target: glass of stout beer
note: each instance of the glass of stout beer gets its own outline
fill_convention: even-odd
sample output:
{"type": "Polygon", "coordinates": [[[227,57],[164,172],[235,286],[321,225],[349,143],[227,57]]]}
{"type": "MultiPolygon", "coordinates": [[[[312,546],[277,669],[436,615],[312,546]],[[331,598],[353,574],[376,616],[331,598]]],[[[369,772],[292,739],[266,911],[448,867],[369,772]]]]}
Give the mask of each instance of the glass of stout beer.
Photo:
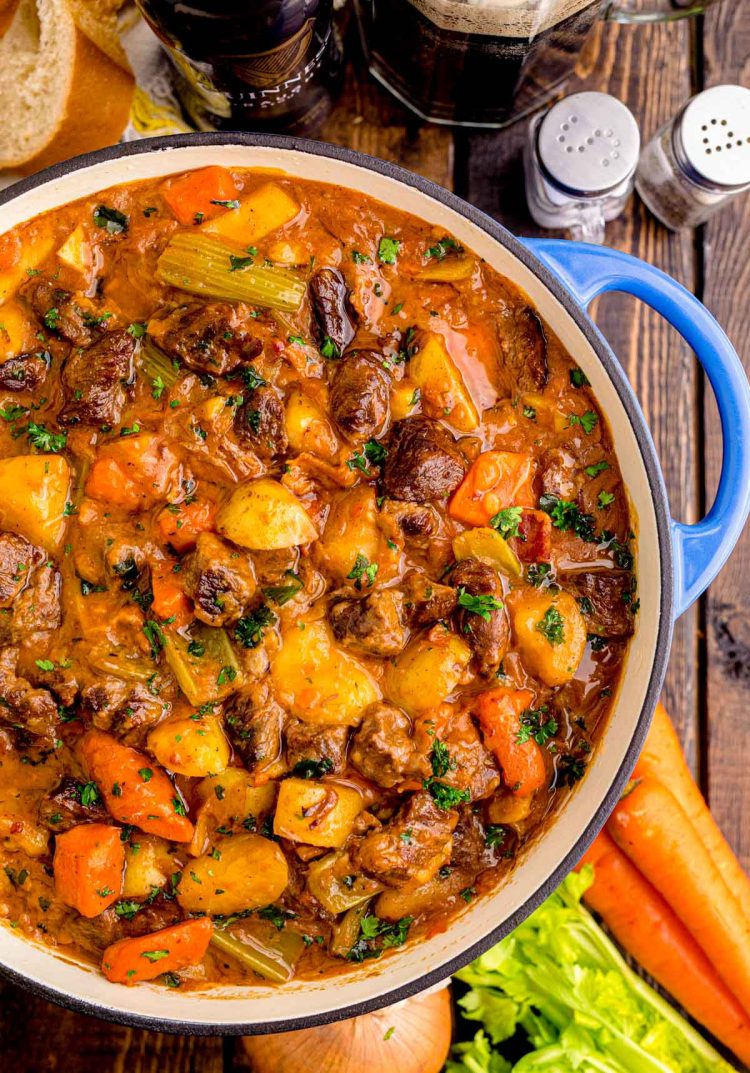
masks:
{"type": "Polygon", "coordinates": [[[714,0],[354,0],[364,49],[372,74],[406,105],[423,118],[444,124],[500,128],[534,111],[554,96],[573,69],[595,22],[601,17],[624,22],[645,22],[671,20],[702,13],[714,0]]]}
{"type": "Polygon", "coordinates": [[[332,20],[332,0],[137,0],[139,9],[166,47],[178,71],[178,91],[185,113],[199,130],[235,129],[283,131],[301,135],[313,135],[328,116],[341,82],[342,60],[340,44],[332,20]]]}

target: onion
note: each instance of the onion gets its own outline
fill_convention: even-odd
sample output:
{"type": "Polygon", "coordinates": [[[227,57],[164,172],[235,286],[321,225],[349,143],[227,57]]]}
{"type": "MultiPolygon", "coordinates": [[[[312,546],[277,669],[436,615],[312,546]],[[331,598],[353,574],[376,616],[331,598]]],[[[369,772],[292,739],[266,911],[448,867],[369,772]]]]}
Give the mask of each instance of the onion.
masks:
{"type": "Polygon", "coordinates": [[[245,1038],[243,1042],[254,1073],[409,1073],[438,1073],[445,1063],[451,1042],[452,1022],[450,992],[447,987],[439,991],[423,994],[376,1012],[313,1029],[245,1038]]]}

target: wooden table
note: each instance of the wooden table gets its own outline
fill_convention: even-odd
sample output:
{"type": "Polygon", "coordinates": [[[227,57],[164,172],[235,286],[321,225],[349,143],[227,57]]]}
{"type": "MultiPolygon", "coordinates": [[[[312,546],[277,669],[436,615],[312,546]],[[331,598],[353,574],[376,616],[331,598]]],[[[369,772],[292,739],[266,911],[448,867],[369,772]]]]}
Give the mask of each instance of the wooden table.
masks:
{"type": "MultiPolygon", "coordinates": [[[[747,868],[750,862],[750,531],[706,596],[677,623],[664,700],[679,727],[690,759],[715,815],[747,868]]],[[[594,313],[634,385],[650,425],[663,466],[674,517],[696,521],[712,498],[721,457],[721,439],[714,404],[690,350],[662,320],[630,298],[608,295],[594,313]]],[[[450,188],[522,236],[537,233],[524,205],[520,156],[524,124],[501,133],[454,133],[415,121],[371,81],[356,61],[348,72],[345,95],[322,135],[328,140],[395,161],[450,188]]],[[[693,93],[720,82],[748,82],[750,75],[750,6],[738,0],[725,0],[700,22],[636,28],[608,24],[595,40],[594,65],[584,86],[614,93],[631,107],[646,139],[693,93]]],[[[245,1067],[237,1042],[230,1039],[177,1037],[115,1026],[57,1008],[6,984],[0,984],[0,1041],[4,1069],[18,1073],[228,1073],[245,1067]]],[[[663,268],[701,298],[722,324],[750,369],[750,198],[745,196],[696,233],[668,234],[634,199],[623,218],[608,226],[607,242],[663,268]]]]}

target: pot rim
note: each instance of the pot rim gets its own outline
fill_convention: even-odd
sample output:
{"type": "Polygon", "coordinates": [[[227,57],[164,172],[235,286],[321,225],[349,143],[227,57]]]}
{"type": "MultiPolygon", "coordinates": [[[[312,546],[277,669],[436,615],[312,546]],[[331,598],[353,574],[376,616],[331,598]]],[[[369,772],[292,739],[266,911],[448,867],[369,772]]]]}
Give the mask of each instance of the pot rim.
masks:
{"type": "Polygon", "coordinates": [[[619,770],[585,828],[550,875],[510,916],[448,961],[391,990],[386,986],[387,973],[380,977],[385,990],[371,998],[320,1013],[271,1022],[182,1021],[123,1011],[83,999],[53,985],[32,980],[5,963],[0,963],[0,974],[38,997],[52,1001],[68,1009],[127,1026],[183,1035],[258,1035],[303,1029],[362,1015],[389,1006],[448,981],[449,977],[502,939],[533,912],[559,885],[596,837],[620,797],[640,753],[665,676],[673,628],[674,560],[667,492],[655,447],[634,391],[612,349],[591,318],[561,281],[509,230],[481,210],[432,181],[398,165],[349,148],[294,136],[232,132],[201,132],[143,139],[111,146],[57,163],[0,191],[0,206],[76,171],[105,162],[184,147],[244,146],[269,148],[321,156],[365,169],[413,188],[464,217],[509,251],[542,282],[567,312],[595,352],[617,394],[637,442],[653,502],[661,565],[661,587],[655,648],[648,683],[636,725],[619,770]]]}

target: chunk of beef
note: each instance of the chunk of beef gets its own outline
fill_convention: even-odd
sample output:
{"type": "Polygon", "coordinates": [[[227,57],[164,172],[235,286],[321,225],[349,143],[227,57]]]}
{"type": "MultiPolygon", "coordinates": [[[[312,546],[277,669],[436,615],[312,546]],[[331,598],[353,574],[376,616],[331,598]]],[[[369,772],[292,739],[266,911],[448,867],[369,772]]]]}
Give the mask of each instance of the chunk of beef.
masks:
{"type": "Polygon", "coordinates": [[[178,308],[159,323],[159,344],[163,350],[193,371],[221,376],[228,374],[242,364],[253,361],[262,352],[262,341],[249,334],[236,307],[230,303],[215,302],[206,304],[196,303],[178,308]]]}
{"type": "Polygon", "coordinates": [[[365,836],[352,850],[353,863],[390,886],[416,888],[430,881],[451,858],[453,843],[453,834],[458,818],[456,811],[440,809],[427,792],[414,793],[388,825],[365,836]]]}
{"type": "Polygon", "coordinates": [[[454,834],[451,866],[460,870],[468,876],[475,877],[483,870],[496,862],[492,849],[487,846],[485,832],[481,819],[471,807],[464,805],[459,810],[459,819],[454,834]]]}
{"type": "Polygon", "coordinates": [[[346,754],[349,731],[347,726],[319,725],[297,720],[290,720],[285,729],[285,734],[288,765],[293,775],[300,777],[319,777],[325,774],[338,774],[344,770],[346,763],[346,754]]]}
{"type": "Polygon", "coordinates": [[[339,642],[358,652],[380,656],[396,656],[406,645],[406,634],[401,617],[403,598],[398,590],[384,589],[372,593],[362,599],[339,599],[329,605],[328,615],[334,635],[339,642]]]}
{"type": "Polygon", "coordinates": [[[286,452],[288,445],[283,401],[278,391],[270,385],[253,390],[236,410],[234,421],[234,429],[240,441],[250,447],[259,458],[270,459],[286,452]]]}
{"type": "Polygon", "coordinates": [[[411,570],[404,576],[402,584],[404,595],[404,609],[409,625],[413,627],[429,626],[450,616],[456,605],[457,598],[455,588],[432,581],[426,574],[416,570],[411,570]]]}
{"type": "Polygon", "coordinates": [[[0,390],[11,392],[33,391],[44,382],[49,368],[51,357],[48,351],[44,350],[33,352],[24,352],[8,359],[0,365],[0,390]]]}
{"type": "Polygon", "coordinates": [[[487,797],[496,789],[500,782],[500,773],[492,753],[485,746],[469,712],[458,709],[451,713],[450,722],[439,735],[448,752],[450,759],[449,770],[439,777],[442,781],[459,789],[468,790],[471,801],[481,800],[487,797]]]}
{"type": "Polygon", "coordinates": [[[457,591],[459,606],[457,614],[457,624],[459,631],[472,648],[479,672],[485,676],[495,675],[509,646],[510,630],[507,614],[503,606],[495,610],[477,603],[476,610],[460,606],[463,593],[467,597],[489,597],[502,602],[503,588],[497,573],[493,568],[477,559],[468,558],[458,562],[451,575],[451,580],[457,591]]]}
{"type": "Polygon", "coordinates": [[[388,704],[374,703],[365,711],[362,721],[353,738],[350,753],[350,761],[364,776],[377,785],[389,789],[414,780],[421,782],[432,774],[428,758],[420,751],[413,738],[411,720],[399,709],[388,704]]]}
{"type": "Polygon", "coordinates": [[[330,387],[329,402],[331,415],[336,426],[343,435],[353,440],[366,440],[378,435],[384,427],[389,413],[389,383],[378,355],[369,351],[359,351],[349,356],[336,366],[330,387]]]}
{"type": "MultiPolygon", "coordinates": [[[[131,917],[116,916],[116,923],[117,927],[116,938],[137,938],[179,923],[183,920],[183,915],[179,905],[175,899],[158,895],[155,900],[141,903],[141,908],[131,917]]],[[[175,874],[179,868],[175,863],[175,874]]]]}
{"type": "Polygon", "coordinates": [[[270,697],[266,684],[261,683],[255,688],[232,695],[225,709],[225,719],[230,737],[244,764],[251,773],[257,775],[263,774],[270,778],[277,777],[285,772],[283,741],[283,730],[286,717],[284,710],[270,697]]]}
{"type": "Polygon", "coordinates": [[[576,459],[567,451],[562,448],[552,448],[544,453],[540,460],[538,473],[542,494],[551,494],[567,500],[575,500],[578,493],[578,488],[575,478],[577,467],[576,459]]]}
{"type": "Polygon", "coordinates": [[[387,454],[382,473],[382,483],[385,494],[396,499],[420,503],[432,500],[444,500],[455,490],[465,474],[465,463],[452,436],[441,426],[424,416],[413,416],[395,423],[390,434],[387,454]]]}
{"type": "Polygon", "coordinates": [[[54,332],[75,346],[80,347],[89,347],[97,334],[87,322],[86,313],[78,308],[71,293],[55,286],[52,282],[45,279],[34,278],[22,287],[20,294],[30,306],[46,329],[54,332]]]}
{"type": "Polygon", "coordinates": [[[512,538],[509,542],[519,559],[525,563],[549,562],[551,555],[551,545],[552,525],[551,518],[545,512],[529,509],[523,509],[518,528],[518,536],[512,538]]]}
{"type": "Polygon", "coordinates": [[[39,822],[58,834],[68,830],[83,822],[108,822],[110,817],[98,793],[93,801],[83,804],[82,799],[85,784],[70,776],[65,775],[55,789],[41,801],[39,811],[39,822]]]}
{"type": "Polygon", "coordinates": [[[319,345],[324,346],[326,339],[330,339],[337,351],[330,357],[339,357],[355,336],[355,328],[353,323],[354,313],[349,303],[347,286],[341,272],[332,268],[321,268],[314,273],[309,282],[309,293],[313,311],[319,345]]]}
{"type": "Polygon", "coordinates": [[[499,325],[499,333],[502,362],[508,375],[508,382],[504,385],[509,394],[513,394],[516,390],[530,392],[540,391],[546,386],[548,379],[547,341],[542,323],[536,313],[529,306],[522,306],[509,312],[499,325]]]}
{"type": "Polygon", "coordinates": [[[634,631],[633,607],[635,579],[629,571],[609,570],[595,571],[579,571],[566,576],[562,583],[581,603],[585,615],[588,632],[610,638],[623,638],[631,636],[634,631]]]}
{"type": "Polygon", "coordinates": [[[150,600],[150,572],[145,552],[141,547],[122,537],[114,537],[105,552],[105,566],[115,588],[119,587],[122,591],[131,593],[140,606],[145,606],[150,600]]]}
{"type": "Polygon", "coordinates": [[[115,330],[108,333],[86,350],[74,349],[64,363],[61,377],[65,402],[58,416],[59,424],[113,425],[119,422],[126,399],[126,388],[134,382],[134,367],[133,360],[135,341],[126,330],[115,330]]]}
{"type": "Polygon", "coordinates": [[[13,600],[8,614],[0,616],[0,642],[9,641],[20,643],[29,642],[33,635],[58,629],[62,623],[61,602],[61,576],[41,549],[34,549],[34,561],[23,587],[13,600]]]}
{"type": "Polygon", "coordinates": [[[221,626],[237,622],[255,595],[257,589],[254,575],[247,555],[232,547],[215,534],[203,532],[198,536],[195,549],[184,561],[183,574],[185,591],[194,600],[196,617],[209,625],[221,626]]]}
{"type": "Polygon", "coordinates": [[[79,712],[84,721],[93,723],[97,728],[125,737],[132,743],[139,743],[149,729],[161,721],[165,713],[162,700],[154,696],[141,684],[134,685],[121,679],[112,677],[99,677],[97,681],[84,687],[80,696],[79,712]]]}
{"type": "Polygon", "coordinates": [[[48,689],[34,687],[27,679],[17,676],[18,648],[8,647],[0,650],[0,723],[6,726],[22,729],[40,740],[40,744],[51,747],[57,735],[58,720],[58,703],[48,689]]]}
{"type": "Polygon", "coordinates": [[[393,519],[399,530],[408,541],[416,547],[427,547],[434,536],[438,533],[440,526],[440,519],[435,509],[430,505],[386,499],[381,509],[382,514],[393,519]]]}
{"type": "Polygon", "coordinates": [[[11,533],[1,532],[0,537],[0,608],[10,608],[19,594],[30,580],[32,568],[40,563],[44,553],[32,545],[21,536],[11,533]]]}

